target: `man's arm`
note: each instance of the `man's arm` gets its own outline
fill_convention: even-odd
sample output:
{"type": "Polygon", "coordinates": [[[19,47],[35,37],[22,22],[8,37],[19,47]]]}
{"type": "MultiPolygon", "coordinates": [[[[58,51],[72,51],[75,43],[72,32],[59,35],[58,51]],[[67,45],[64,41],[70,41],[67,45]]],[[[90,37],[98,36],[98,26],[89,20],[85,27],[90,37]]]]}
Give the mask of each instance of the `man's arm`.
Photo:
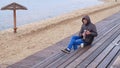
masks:
{"type": "Polygon", "coordinates": [[[83,34],[82,36],[84,29],[83,31],[83,27],[81,27],[79,34],[80,37],[83,37],[83,34]]]}
{"type": "Polygon", "coordinates": [[[98,35],[97,30],[95,25],[93,25],[91,33],[92,36],[96,37],[98,35]]]}

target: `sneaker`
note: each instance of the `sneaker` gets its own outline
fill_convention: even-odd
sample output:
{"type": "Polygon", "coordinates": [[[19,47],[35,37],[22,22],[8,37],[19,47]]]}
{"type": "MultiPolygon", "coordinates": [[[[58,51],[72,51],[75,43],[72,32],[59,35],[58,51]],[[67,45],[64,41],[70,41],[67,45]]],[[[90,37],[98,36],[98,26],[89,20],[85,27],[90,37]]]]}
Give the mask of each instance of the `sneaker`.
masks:
{"type": "Polygon", "coordinates": [[[69,55],[70,51],[71,50],[68,50],[67,48],[63,50],[60,50],[65,53],[68,53],[69,55]]]}
{"type": "Polygon", "coordinates": [[[84,43],[81,43],[80,47],[81,45],[81,48],[84,48],[84,43]]]}

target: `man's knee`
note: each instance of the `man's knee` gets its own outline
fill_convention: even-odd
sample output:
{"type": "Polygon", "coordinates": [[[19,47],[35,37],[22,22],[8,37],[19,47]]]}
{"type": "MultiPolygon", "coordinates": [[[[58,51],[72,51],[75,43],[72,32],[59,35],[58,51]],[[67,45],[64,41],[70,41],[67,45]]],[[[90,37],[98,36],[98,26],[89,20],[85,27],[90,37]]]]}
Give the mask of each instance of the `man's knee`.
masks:
{"type": "Polygon", "coordinates": [[[79,37],[77,36],[72,36],[71,40],[72,39],[75,39],[79,37]]]}

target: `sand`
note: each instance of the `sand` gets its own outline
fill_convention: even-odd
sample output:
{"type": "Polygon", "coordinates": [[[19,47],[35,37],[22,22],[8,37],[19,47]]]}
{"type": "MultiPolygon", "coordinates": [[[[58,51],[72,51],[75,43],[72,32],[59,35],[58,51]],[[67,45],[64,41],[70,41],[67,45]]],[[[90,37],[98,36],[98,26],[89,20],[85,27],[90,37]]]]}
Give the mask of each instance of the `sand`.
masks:
{"type": "Polygon", "coordinates": [[[14,64],[14,63],[19,61],[25,58],[26,57],[31,55],[52,45],[61,40],[79,31],[80,29],[81,23],[82,25],[81,18],[83,14],[87,14],[90,15],[91,18],[93,23],[95,23],[119,11],[120,11],[120,0],[118,2],[114,2],[114,0],[105,0],[105,3],[101,5],[99,5],[92,7],[87,8],[74,11],[70,13],[65,14],[57,17],[45,20],[39,22],[33,23],[18,27],[18,33],[14,34],[12,29],[8,29],[0,32],[0,66],[3,68],[7,67],[9,65],[14,64]]]}

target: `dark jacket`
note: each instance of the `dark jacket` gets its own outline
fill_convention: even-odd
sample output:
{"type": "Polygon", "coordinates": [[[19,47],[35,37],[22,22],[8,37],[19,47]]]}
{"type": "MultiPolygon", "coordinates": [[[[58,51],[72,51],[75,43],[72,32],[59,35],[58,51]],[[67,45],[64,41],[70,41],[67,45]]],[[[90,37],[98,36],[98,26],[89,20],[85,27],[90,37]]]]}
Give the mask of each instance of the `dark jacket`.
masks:
{"type": "Polygon", "coordinates": [[[87,21],[88,21],[86,25],[84,24],[82,24],[82,26],[80,30],[79,35],[80,36],[83,38],[82,33],[83,35],[84,30],[87,30],[91,32],[91,34],[90,35],[86,35],[85,39],[82,39],[85,41],[86,45],[91,45],[94,39],[94,36],[95,38],[98,34],[97,33],[96,26],[92,23],[91,22],[90,17],[86,15],[86,17],[85,15],[82,19],[82,23],[85,18],[87,21]]]}

